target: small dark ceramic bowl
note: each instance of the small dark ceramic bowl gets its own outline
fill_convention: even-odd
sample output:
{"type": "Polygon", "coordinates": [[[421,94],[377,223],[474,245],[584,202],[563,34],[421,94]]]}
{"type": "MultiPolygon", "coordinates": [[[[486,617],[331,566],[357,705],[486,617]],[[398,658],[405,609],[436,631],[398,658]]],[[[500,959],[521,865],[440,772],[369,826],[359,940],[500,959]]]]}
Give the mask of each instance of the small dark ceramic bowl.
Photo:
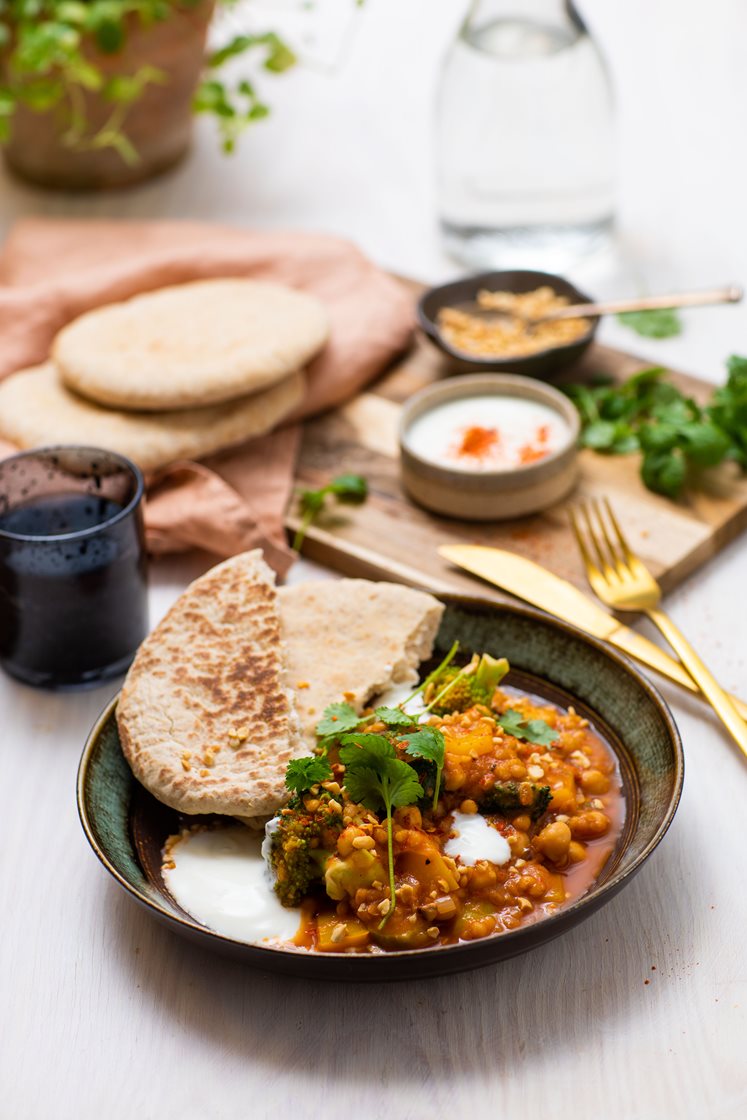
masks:
{"type": "Polygon", "coordinates": [[[547,285],[558,294],[566,297],[573,303],[591,303],[591,298],[560,276],[537,271],[514,270],[484,272],[429,289],[419,299],[417,309],[419,323],[426,336],[450,358],[461,372],[511,372],[551,380],[555,373],[578,360],[592,342],[598,326],[598,319],[592,319],[588,332],[578,340],[568,344],[554,347],[523,357],[504,358],[467,356],[444,339],[438,326],[438,315],[441,309],[451,307],[467,309],[476,303],[478,292],[482,290],[525,293],[547,285]]]}
{"type": "Polygon", "coordinates": [[[161,850],[167,837],[181,827],[178,815],[152,798],[134,779],[122,753],[115,718],[116,699],[106,708],[88,738],[79,767],[77,793],[81,823],[94,852],[115,880],[156,918],[199,944],[243,960],[250,965],[295,976],[333,980],[383,981],[444,975],[497,962],[548,942],[588,917],[625,886],[662,839],[673,818],[681,792],[684,764],[679,734],[668,709],[658,692],[625,657],[571,626],[529,608],[492,603],[483,599],[443,596],[446,607],[433,655],[440,659],[457,638],[466,656],[475,650],[509,658],[512,668],[508,682],[563,706],[572,705],[591,720],[615,752],[619,761],[627,808],[622,834],[602,873],[585,895],[554,915],[515,930],[451,946],[376,954],[317,953],[244,943],[211,931],[183,912],[169,894],[161,877],[161,850]]]}

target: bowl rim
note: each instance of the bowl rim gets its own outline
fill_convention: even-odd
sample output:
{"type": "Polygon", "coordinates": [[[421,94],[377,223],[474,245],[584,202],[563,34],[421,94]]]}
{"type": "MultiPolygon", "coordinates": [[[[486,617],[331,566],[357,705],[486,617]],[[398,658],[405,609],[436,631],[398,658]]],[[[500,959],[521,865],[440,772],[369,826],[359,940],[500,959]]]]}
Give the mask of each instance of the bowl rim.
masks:
{"type": "Polygon", "coordinates": [[[680,802],[684,779],[684,755],[681,737],[670,708],[657,688],[626,655],[577,627],[545,612],[520,604],[490,600],[478,595],[438,593],[435,597],[448,606],[502,610],[558,629],[592,647],[632,677],[653,703],[662,718],[674,755],[673,790],[652,838],[627,869],[613,874],[600,886],[593,886],[570,905],[532,925],[453,945],[404,950],[391,950],[381,954],[313,953],[302,950],[242,941],[217,932],[164,906],[131,883],[115,866],[96,838],[86,805],[87,780],[92,756],[104,727],[116,710],[120,692],[109,701],[95,722],[85,742],[76,777],[76,800],[80,822],[89,844],[105,869],[136,900],[163,920],[215,943],[215,948],[237,949],[246,954],[245,964],[271,968],[271,958],[324,960],[345,963],[348,974],[339,979],[355,980],[353,961],[363,961],[368,972],[373,960],[393,960],[444,959],[444,968],[433,975],[458,971],[458,958],[475,953],[477,947],[497,942],[510,949],[495,960],[513,955],[510,946],[520,946],[528,932],[541,928],[547,931],[546,941],[572,924],[572,917],[589,908],[589,914],[611,898],[640,868],[666,835],[680,802]]]}
{"type": "Polygon", "coordinates": [[[484,372],[440,380],[424,387],[408,398],[401,410],[398,427],[398,442],[401,454],[417,465],[420,474],[438,481],[446,479],[467,489],[479,479],[481,489],[488,483],[509,483],[517,488],[527,484],[537,484],[547,476],[553,476],[576,457],[581,427],[578,413],[572,402],[557,388],[545,382],[521,374],[484,372]],[[560,446],[538,461],[486,470],[461,470],[426,459],[412,448],[406,437],[412,423],[428,410],[427,403],[432,397],[434,406],[455,399],[478,395],[542,400],[564,420],[569,430],[568,437],[560,446]]]}
{"type": "Polygon", "coordinates": [[[114,513],[91,527],[54,535],[45,534],[31,535],[0,528],[0,539],[13,543],[26,543],[43,545],[54,544],[65,544],[73,541],[84,540],[108,530],[133,514],[141,502],[145,492],[145,482],[143,473],[133,460],[117,451],[102,448],[92,444],[72,444],[66,443],[45,445],[33,448],[21,449],[0,461],[0,471],[12,468],[12,464],[17,463],[21,460],[42,457],[52,458],[54,454],[71,453],[90,453],[100,457],[106,457],[119,463],[120,469],[129,472],[133,480],[133,493],[127,503],[114,513]]]}
{"type": "Polygon", "coordinates": [[[519,275],[536,277],[538,282],[554,288],[553,281],[560,281],[573,290],[582,302],[593,302],[593,298],[580,289],[571,281],[559,274],[527,269],[485,270],[427,288],[418,298],[416,312],[419,325],[426,335],[451,357],[460,362],[483,366],[488,370],[499,368],[509,370],[512,364],[535,362],[551,355],[562,355],[580,346],[585,346],[593,340],[599,324],[599,317],[589,316],[591,324],[587,332],[578,339],[523,355],[511,357],[482,356],[459,350],[446,340],[434,319],[425,311],[425,303],[439,293],[447,294],[449,290],[461,288],[465,285],[473,285],[476,290],[499,277],[509,275],[515,276],[519,275]]]}

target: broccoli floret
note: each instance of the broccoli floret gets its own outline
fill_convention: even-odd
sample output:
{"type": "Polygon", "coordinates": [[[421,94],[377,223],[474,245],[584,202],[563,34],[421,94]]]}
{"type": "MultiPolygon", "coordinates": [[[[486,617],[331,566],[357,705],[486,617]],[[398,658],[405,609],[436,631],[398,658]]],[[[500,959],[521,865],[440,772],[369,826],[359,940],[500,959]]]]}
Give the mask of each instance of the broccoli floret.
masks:
{"type": "Polygon", "coordinates": [[[484,653],[482,656],[474,655],[470,663],[461,669],[451,665],[445,668],[429,682],[426,698],[428,702],[438,699],[431,710],[436,714],[441,715],[453,712],[465,711],[478,703],[490,707],[497,686],[509,670],[509,665],[506,659],[495,659],[484,653]]]}
{"type": "Polygon", "coordinates": [[[289,907],[298,906],[304,898],[323,886],[325,863],[334,849],[343,824],[340,808],[330,808],[331,795],[325,790],[315,791],[294,796],[268,832],[268,863],[276,879],[274,889],[281,903],[289,907]],[[315,809],[307,809],[303,799],[319,802],[315,809]]]}
{"type": "Polygon", "coordinates": [[[531,799],[526,798],[526,783],[509,782],[498,782],[478,800],[481,812],[505,814],[517,812],[527,812],[534,821],[540,818],[548,808],[552,794],[550,786],[531,785],[531,799]]]}

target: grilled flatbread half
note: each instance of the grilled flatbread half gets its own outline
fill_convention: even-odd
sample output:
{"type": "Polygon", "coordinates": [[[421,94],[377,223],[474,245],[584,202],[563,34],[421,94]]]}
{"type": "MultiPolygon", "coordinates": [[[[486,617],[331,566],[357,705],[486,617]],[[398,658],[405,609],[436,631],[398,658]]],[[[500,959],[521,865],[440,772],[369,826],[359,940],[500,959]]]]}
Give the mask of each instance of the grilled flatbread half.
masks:
{"type": "Polygon", "coordinates": [[[289,759],[306,753],[285,672],[274,575],[258,550],[237,555],[210,570],[189,587],[141,646],[123,686],[116,714],[122,749],[136,778],[160,801],[185,814],[212,813],[250,817],[274,813],[288,798],[283,779],[289,759]]]}
{"type": "Polygon", "coordinates": [[[336,581],[311,582],[283,588],[278,591],[283,638],[287,649],[288,684],[296,691],[296,704],[309,748],[315,744],[315,727],[327,705],[347,700],[360,713],[370,699],[393,686],[417,682],[419,664],[430,657],[444,606],[430,594],[395,584],[353,579],[336,581]]]}

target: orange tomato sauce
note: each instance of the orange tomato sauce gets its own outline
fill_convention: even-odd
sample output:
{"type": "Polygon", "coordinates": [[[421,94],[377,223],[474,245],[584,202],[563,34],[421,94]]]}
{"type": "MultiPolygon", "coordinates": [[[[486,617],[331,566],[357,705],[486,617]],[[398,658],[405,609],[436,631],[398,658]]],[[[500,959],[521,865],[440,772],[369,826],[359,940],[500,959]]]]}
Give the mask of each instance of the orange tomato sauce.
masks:
{"type": "MultiPolygon", "coordinates": [[[[396,904],[390,913],[385,819],[342,796],[344,829],[339,836],[333,862],[339,874],[333,881],[337,899],[320,894],[305,900],[296,945],[317,951],[376,952],[453,944],[499,934],[543,919],[582,896],[601,874],[620,837],[625,818],[625,803],[619,767],[613,751],[589,722],[571,708],[563,709],[516,689],[497,690],[490,707],[480,706],[429,720],[444,733],[446,747],[442,792],[435,810],[429,802],[397,809],[392,817],[396,904]],[[506,839],[510,855],[502,864],[479,858],[470,865],[444,851],[454,832],[454,814],[479,814],[506,839]],[[541,720],[557,734],[552,743],[544,746],[503,732],[499,718],[510,708],[525,720],[541,720]]],[[[344,783],[344,766],[334,763],[335,791],[344,783]]]]}

